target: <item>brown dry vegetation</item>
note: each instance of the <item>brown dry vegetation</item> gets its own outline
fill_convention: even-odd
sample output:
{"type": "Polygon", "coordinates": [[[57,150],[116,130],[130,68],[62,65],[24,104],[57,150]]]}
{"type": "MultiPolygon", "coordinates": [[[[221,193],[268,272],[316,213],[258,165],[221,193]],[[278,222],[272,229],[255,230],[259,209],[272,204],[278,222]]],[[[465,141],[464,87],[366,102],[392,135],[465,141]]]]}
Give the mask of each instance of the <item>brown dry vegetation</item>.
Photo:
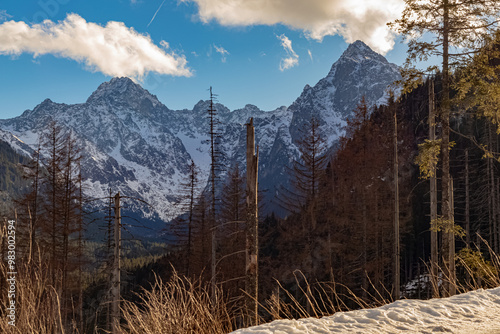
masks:
{"type": "MultiPolygon", "coordinates": [[[[138,295],[140,302],[122,301],[122,333],[139,334],[175,333],[179,334],[188,333],[221,334],[228,333],[240,326],[244,317],[244,310],[224,296],[221,289],[216,290],[216,302],[212,304],[210,285],[182,277],[175,272],[167,282],[158,277],[150,289],[144,290],[138,295]]],[[[6,293],[2,293],[1,302],[0,333],[27,334],[78,333],[75,325],[64,328],[61,314],[60,295],[50,284],[40,258],[19,267],[16,282],[16,326],[9,325],[5,311],[7,307],[6,293]]],[[[359,308],[376,307],[390,302],[391,300],[383,298],[381,293],[371,294],[369,302],[357,296],[343,285],[333,282],[318,282],[309,284],[301,272],[295,272],[298,293],[292,293],[284,288],[276,281],[276,292],[267,300],[260,305],[261,322],[287,318],[310,317],[319,317],[351,309],[344,301],[349,300],[359,308]],[[302,303],[305,297],[309,306],[302,303]]],[[[469,275],[469,279],[459,284],[457,290],[463,292],[482,287],[486,288],[500,286],[500,257],[492,253],[492,260],[488,262],[473,256],[462,256],[457,258],[460,265],[469,275]]],[[[5,280],[7,269],[5,263],[0,262],[0,274],[3,283],[2,292],[6,291],[5,280]]],[[[104,333],[105,331],[94,328],[91,333],[104,333]]]]}

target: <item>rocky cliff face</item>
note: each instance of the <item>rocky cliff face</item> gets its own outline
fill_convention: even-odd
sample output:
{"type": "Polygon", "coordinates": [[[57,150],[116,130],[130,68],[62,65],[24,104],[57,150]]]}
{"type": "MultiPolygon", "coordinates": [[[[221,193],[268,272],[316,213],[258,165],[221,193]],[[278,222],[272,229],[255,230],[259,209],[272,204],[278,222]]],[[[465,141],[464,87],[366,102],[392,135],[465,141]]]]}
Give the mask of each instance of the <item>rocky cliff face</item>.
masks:
{"type": "Polygon", "coordinates": [[[388,86],[400,78],[399,69],[397,65],[389,63],[383,56],[371,50],[367,45],[360,41],[356,41],[347,48],[338,61],[334,63],[328,75],[322,79],[313,87],[306,85],[301,95],[289,108],[293,115],[290,131],[294,138],[299,137],[299,128],[314,115],[319,120],[323,134],[330,146],[342,135],[346,120],[351,114],[363,96],[370,106],[384,104],[388,99],[387,90],[388,86]]]}

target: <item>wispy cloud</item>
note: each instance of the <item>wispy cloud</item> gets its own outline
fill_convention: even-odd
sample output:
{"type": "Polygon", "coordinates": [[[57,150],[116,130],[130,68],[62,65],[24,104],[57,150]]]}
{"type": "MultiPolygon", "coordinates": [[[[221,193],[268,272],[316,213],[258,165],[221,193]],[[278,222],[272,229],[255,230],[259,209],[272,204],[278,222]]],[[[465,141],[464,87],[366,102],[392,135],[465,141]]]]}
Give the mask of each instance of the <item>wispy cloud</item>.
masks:
{"type": "Polygon", "coordinates": [[[350,43],[358,39],[362,40],[369,45],[376,51],[384,53],[393,48],[395,36],[387,27],[386,23],[400,17],[404,4],[404,0],[268,0],[179,0],[186,2],[195,2],[198,6],[198,15],[205,22],[215,20],[224,26],[246,26],[259,24],[266,25],[282,24],[305,31],[308,37],[319,40],[328,35],[342,35],[346,41],[350,43]]]}
{"type": "Polygon", "coordinates": [[[0,55],[18,55],[24,53],[31,53],[35,57],[46,54],[72,59],[84,64],[88,70],[101,72],[106,75],[113,76],[125,76],[140,80],[149,72],[175,76],[188,76],[192,75],[185,58],[172,52],[168,53],[164,48],[168,47],[168,43],[160,42],[163,48],[156,46],[149,36],[141,34],[121,22],[108,22],[105,27],[95,23],[88,22],[76,14],[69,14],[64,21],[55,22],[45,21],[41,24],[28,25],[24,22],[9,21],[0,24],[0,55]]]}
{"type": "Polygon", "coordinates": [[[221,60],[224,64],[225,63],[227,59],[227,55],[231,54],[225,49],[221,46],[218,46],[214,44],[214,48],[217,50],[215,51],[221,55],[221,60]]]}
{"type": "Polygon", "coordinates": [[[299,57],[295,52],[292,47],[292,42],[288,37],[283,34],[279,36],[276,37],[281,41],[281,45],[287,53],[288,57],[282,59],[280,63],[280,70],[283,71],[293,67],[299,64],[299,57]]]}
{"type": "Polygon", "coordinates": [[[312,53],[308,48],[308,54],[311,60],[312,61],[313,61],[313,57],[312,53]]]}
{"type": "Polygon", "coordinates": [[[0,22],[6,21],[7,20],[13,17],[7,13],[6,10],[0,10],[0,22]]]}
{"type": "MultiPolygon", "coordinates": [[[[155,13],[154,14],[152,18],[148,24],[147,27],[149,27],[154,20],[156,16],[162,7],[166,0],[163,0],[162,2],[155,13]]],[[[137,0],[133,0],[131,1],[135,1],[137,0]]]]}

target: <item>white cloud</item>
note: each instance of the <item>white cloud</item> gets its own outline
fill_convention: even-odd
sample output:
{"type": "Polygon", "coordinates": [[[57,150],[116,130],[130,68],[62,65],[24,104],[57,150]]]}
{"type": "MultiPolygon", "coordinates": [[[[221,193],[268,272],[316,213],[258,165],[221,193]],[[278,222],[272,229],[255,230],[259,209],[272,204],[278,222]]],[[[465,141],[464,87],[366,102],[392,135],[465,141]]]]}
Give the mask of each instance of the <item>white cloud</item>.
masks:
{"type": "Polygon", "coordinates": [[[292,43],[290,39],[286,36],[283,34],[279,36],[276,37],[281,40],[281,44],[283,47],[287,52],[287,53],[296,55],[292,47],[292,43]]]}
{"type": "MultiPolygon", "coordinates": [[[[149,72],[177,76],[191,76],[191,72],[184,56],[180,56],[172,52],[168,53],[153,43],[150,37],[139,33],[132,28],[126,27],[124,23],[111,21],[104,26],[88,22],[76,14],[69,14],[64,21],[54,22],[47,20],[40,24],[29,25],[24,22],[9,21],[0,24],[0,55],[18,55],[24,53],[32,53],[36,59],[39,55],[49,54],[72,59],[85,64],[88,70],[101,72],[106,75],[113,76],[125,76],[140,80],[149,72]]],[[[163,47],[168,47],[168,43],[160,42],[163,47]]]]}
{"type": "Polygon", "coordinates": [[[313,60],[313,56],[311,50],[308,50],[308,54],[311,60],[312,62],[313,60]]]}
{"type": "Polygon", "coordinates": [[[13,17],[7,13],[6,10],[0,10],[0,22],[6,21],[7,20],[13,17]]]}
{"type": "Polygon", "coordinates": [[[280,70],[283,71],[298,65],[298,58],[290,57],[286,58],[283,58],[281,61],[280,66],[280,70]]]}
{"type": "Polygon", "coordinates": [[[225,49],[221,46],[218,46],[214,44],[214,46],[216,50],[216,52],[220,54],[221,56],[221,60],[224,64],[225,63],[227,59],[227,55],[231,54],[225,49]]]}
{"type": "Polygon", "coordinates": [[[349,43],[359,39],[365,42],[378,52],[385,53],[393,48],[395,35],[387,28],[386,23],[400,17],[404,4],[404,0],[268,0],[180,0],[186,2],[197,2],[199,16],[205,22],[216,19],[221,25],[232,26],[265,25],[284,24],[290,27],[305,31],[309,37],[319,40],[328,35],[341,35],[349,43]]]}
{"type": "Polygon", "coordinates": [[[160,44],[165,50],[169,49],[170,45],[169,47],[169,43],[163,40],[162,41],[161,39],[160,44]]]}
{"type": "Polygon", "coordinates": [[[281,35],[276,37],[281,41],[282,48],[283,47],[287,53],[288,57],[281,60],[280,66],[280,70],[283,71],[293,67],[299,64],[299,57],[295,52],[292,47],[292,43],[290,39],[286,36],[283,34],[281,35]]]}

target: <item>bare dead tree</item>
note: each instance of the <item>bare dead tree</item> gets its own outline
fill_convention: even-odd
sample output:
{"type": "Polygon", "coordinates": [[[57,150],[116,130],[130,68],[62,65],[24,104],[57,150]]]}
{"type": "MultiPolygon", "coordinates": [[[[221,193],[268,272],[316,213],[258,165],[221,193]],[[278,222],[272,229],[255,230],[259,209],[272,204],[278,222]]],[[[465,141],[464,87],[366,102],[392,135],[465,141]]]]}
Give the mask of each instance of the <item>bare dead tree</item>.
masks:
{"type": "Polygon", "coordinates": [[[247,149],[246,153],[247,167],[247,184],[246,188],[247,198],[246,239],[246,282],[247,304],[247,310],[249,313],[249,325],[258,325],[258,233],[258,177],[258,145],[255,149],[255,130],[253,124],[253,117],[247,125],[247,149]]]}

